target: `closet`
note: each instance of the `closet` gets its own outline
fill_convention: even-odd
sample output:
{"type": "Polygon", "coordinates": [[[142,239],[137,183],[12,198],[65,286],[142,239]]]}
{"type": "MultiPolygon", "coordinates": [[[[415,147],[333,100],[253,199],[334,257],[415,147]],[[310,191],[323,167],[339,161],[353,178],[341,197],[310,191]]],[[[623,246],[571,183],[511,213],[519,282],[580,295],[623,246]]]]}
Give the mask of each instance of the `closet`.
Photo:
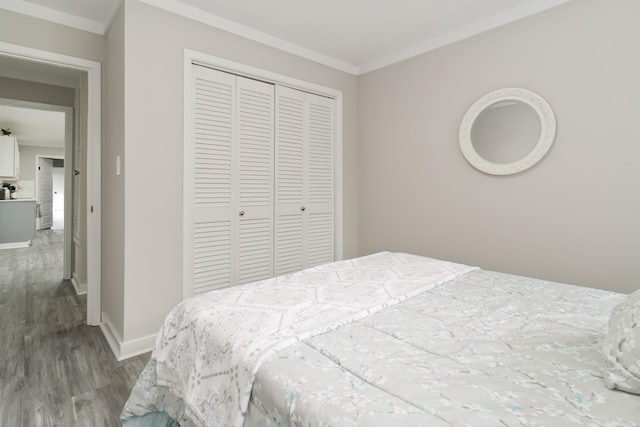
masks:
{"type": "Polygon", "coordinates": [[[197,65],[192,65],[190,112],[192,137],[185,141],[185,182],[191,188],[185,191],[185,270],[185,294],[189,295],[267,278],[334,260],[334,99],[197,65]]]}

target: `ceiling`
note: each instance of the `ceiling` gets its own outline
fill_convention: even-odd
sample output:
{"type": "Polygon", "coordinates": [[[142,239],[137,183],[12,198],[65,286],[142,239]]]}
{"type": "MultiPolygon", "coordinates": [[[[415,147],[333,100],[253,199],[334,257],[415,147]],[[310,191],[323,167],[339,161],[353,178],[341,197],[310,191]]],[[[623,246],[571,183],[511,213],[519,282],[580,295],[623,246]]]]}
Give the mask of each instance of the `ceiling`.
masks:
{"type": "MultiPolygon", "coordinates": [[[[569,0],[140,0],[139,1],[300,56],[355,75],[359,75],[463,39],[564,3],[569,0]]],[[[105,34],[122,0],[3,0],[0,8],[99,34],[105,34]]],[[[10,127],[21,145],[64,146],[64,117],[62,113],[3,105],[0,99],[0,128],[10,127]]],[[[0,77],[16,78],[67,87],[75,87],[79,72],[50,65],[0,56],[0,77]]]]}
{"type": "MultiPolygon", "coordinates": [[[[362,74],[496,27],[569,1],[563,0],[152,0],[140,1],[290,52],[356,75],[362,74]]],[[[106,32],[121,0],[2,0],[2,8],[101,34],[106,32]]]]}
{"type": "Polygon", "coordinates": [[[15,136],[19,145],[64,148],[65,144],[65,114],[61,112],[4,105],[0,105],[0,128],[4,129],[10,128],[12,132],[12,136],[15,136]]]}
{"type": "MultiPolygon", "coordinates": [[[[0,128],[11,128],[13,136],[17,138],[19,145],[62,148],[65,144],[65,117],[63,112],[50,110],[54,107],[18,101],[2,99],[0,97],[0,128]]],[[[80,75],[80,71],[54,66],[49,64],[27,61],[7,56],[0,56],[0,77],[23,80],[70,88],[75,88],[80,75]]]]}
{"type": "Polygon", "coordinates": [[[69,88],[75,88],[81,73],[80,71],[44,63],[34,62],[8,56],[4,56],[0,55],[0,77],[4,77],[41,83],[69,88]]]}

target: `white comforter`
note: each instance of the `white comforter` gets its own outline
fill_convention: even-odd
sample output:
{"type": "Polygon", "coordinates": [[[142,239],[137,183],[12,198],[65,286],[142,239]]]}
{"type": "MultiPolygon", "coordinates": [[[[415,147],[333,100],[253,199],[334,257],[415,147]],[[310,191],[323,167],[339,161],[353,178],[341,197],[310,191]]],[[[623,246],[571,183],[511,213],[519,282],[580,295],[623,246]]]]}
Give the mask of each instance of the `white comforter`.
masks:
{"type": "Polygon", "coordinates": [[[603,380],[606,363],[600,351],[610,311],[625,296],[615,293],[481,270],[468,273],[387,309],[333,331],[307,339],[280,351],[262,366],[257,374],[245,426],[362,426],[367,427],[410,426],[559,426],[628,427],[640,425],[640,396],[607,389],[603,380]]]}
{"type": "MultiPolygon", "coordinates": [[[[164,407],[174,418],[201,426],[242,426],[246,413],[255,375],[262,363],[278,351],[299,341],[337,328],[363,318],[426,291],[474,269],[468,266],[411,255],[385,252],[352,260],[342,261],[247,285],[213,292],[186,300],[175,308],[166,319],[157,340],[152,359],[156,367],[156,385],[169,390],[180,402],[180,413],[164,407]]],[[[144,403],[139,397],[146,395],[135,389],[123,416],[141,415],[157,406],[158,396],[144,403]]]]}
{"type": "Polygon", "coordinates": [[[405,254],[382,253],[354,260],[332,264],[272,280],[212,293],[184,302],[168,318],[149,365],[145,368],[123,412],[123,419],[164,410],[183,426],[224,425],[273,426],[432,426],[443,425],[466,426],[640,426],[640,396],[607,389],[603,381],[604,361],[600,349],[611,310],[625,295],[492,272],[405,254]]]}

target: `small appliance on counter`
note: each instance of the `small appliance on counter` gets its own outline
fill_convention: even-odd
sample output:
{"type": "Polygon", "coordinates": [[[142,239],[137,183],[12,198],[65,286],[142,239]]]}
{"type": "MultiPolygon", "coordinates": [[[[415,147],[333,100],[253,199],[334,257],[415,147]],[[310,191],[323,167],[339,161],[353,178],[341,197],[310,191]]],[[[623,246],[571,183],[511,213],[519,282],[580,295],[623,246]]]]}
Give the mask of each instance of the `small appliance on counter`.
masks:
{"type": "Polygon", "coordinates": [[[7,183],[3,183],[1,188],[0,189],[0,200],[4,200],[17,199],[17,193],[16,195],[17,186],[14,184],[7,183]]]}

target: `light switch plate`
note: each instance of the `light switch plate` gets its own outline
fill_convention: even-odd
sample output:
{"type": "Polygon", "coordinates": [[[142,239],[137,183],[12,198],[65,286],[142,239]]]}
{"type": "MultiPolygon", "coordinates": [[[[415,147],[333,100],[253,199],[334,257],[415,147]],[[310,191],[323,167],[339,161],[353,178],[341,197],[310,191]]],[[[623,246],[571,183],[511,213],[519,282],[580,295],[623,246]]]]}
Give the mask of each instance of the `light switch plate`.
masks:
{"type": "Polygon", "coordinates": [[[118,177],[121,173],[121,159],[119,155],[117,156],[116,157],[116,175],[118,175],[118,177]]]}

